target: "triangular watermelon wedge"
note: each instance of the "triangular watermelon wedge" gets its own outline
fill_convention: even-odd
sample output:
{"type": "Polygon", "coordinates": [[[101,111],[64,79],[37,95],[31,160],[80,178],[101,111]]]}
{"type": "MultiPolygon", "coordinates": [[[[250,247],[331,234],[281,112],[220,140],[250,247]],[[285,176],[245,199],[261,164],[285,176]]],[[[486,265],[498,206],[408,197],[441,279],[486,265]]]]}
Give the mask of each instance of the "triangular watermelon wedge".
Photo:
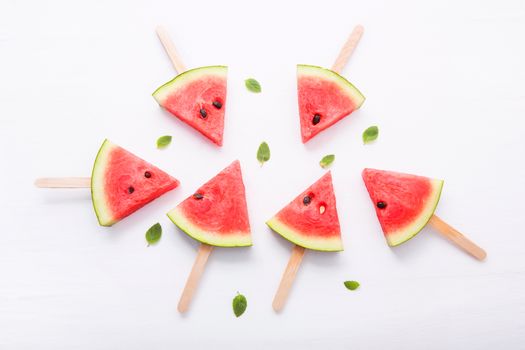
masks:
{"type": "Polygon", "coordinates": [[[297,65],[297,83],[302,142],[305,143],[322,131],[328,128],[351,113],[362,105],[365,99],[361,92],[342,76],[331,70],[315,66],[307,65],[297,65]]]}
{"type": "Polygon", "coordinates": [[[396,246],[410,239],[423,229],[432,216],[439,201],[444,180],[433,179],[421,176],[367,168],[363,170],[362,175],[365,184],[375,208],[377,216],[388,244],[392,246],[396,246]]]}
{"type": "Polygon", "coordinates": [[[158,168],[140,158],[126,150],[105,139],[98,153],[93,168],[91,180],[91,190],[94,209],[100,225],[105,226],[110,226],[129,215],[163,194],[179,186],[179,181],[158,168]]]}
{"type": "Polygon", "coordinates": [[[181,120],[194,128],[217,145],[221,146],[223,142],[224,119],[226,102],[227,86],[227,66],[207,66],[186,71],[178,75],[172,80],[158,88],[152,95],[160,105],[181,120]]]}
{"type": "Polygon", "coordinates": [[[267,222],[268,226],[288,240],[302,247],[322,251],[342,251],[343,247],[337,210],[336,205],[336,200],[333,188],[331,173],[327,173],[297,197],[267,222]]]}
{"type": "Polygon", "coordinates": [[[238,159],[194,192],[195,193],[182,202],[167,214],[174,224],[191,237],[203,243],[216,246],[229,247],[252,246],[252,240],[245,194],[245,188],[243,183],[240,163],[238,159]]]}

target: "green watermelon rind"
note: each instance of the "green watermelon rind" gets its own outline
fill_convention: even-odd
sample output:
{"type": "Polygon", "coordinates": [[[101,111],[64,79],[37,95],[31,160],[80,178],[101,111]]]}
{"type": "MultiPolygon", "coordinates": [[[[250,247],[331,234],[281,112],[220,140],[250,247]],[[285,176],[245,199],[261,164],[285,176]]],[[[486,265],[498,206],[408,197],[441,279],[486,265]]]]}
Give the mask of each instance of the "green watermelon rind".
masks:
{"type": "Polygon", "coordinates": [[[181,210],[176,207],[167,213],[168,218],[180,229],[189,236],[198,241],[209,245],[221,247],[247,247],[253,245],[251,238],[250,232],[229,233],[225,234],[218,234],[202,229],[196,225],[191,223],[181,210]]]}
{"type": "Polygon", "coordinates": [[[217,75],[223,77],[227,77],[228,66],[217,65],[215,66],[208,66],[200,67],[192,69],[185,71],[166,83],[161,86],[154,91],[152,95],[158,103],[162,106],[164,103],[167,97],[179,88],[185,86],[189,82],[211,75],[217,75]]]}
{"type": "Polygon", "coordinates": [[[355,109],[358,109],[364,102],[366,98],[353,84],[344,77],[332,70],[318,66],[302,64],[297,64],[297,72],[298,76],[303,75],[312,76],[316,76],[321,78],[328,79],[333,81],[343,89],[346,93],[351,98],[355,105],[355,109]]]}
{"type": "Polygon", "coordinates": [[[292,243],[309,249],[327,252],[335,252],[344,250],[340,236],[329,238],[322,237],[318,239],[306,239],[305,234],[297,231],[274,216],[265,223],[273,230],[292,243]]]}
{"type": "Polygon", "coordinates": [[[399,229],[399,233],[390,232],[385,234],[385,237],[389,246],[394,247],[399,245],[409,240],[417,235],[427,224],[433,215],[439,202],[444,182],[443,180],[431,179],[432,185],[434,190],[427,203],[426,207],[417,218],[411,224],[399,229]]]}
{"type": "Polygon", "coordinates": [[[101,226],[111,226],[119,221],[112,217],[110,209],[109,209],[105,200],[106,196],[104,189],[104,176],[107,163],[108,165],[107,157],[112,149],[116,146],[107,139],[105,139],[100,148],[97,154],[92,171],[91,178],[91,195],[93,207],[98,221],[101,226]]]}

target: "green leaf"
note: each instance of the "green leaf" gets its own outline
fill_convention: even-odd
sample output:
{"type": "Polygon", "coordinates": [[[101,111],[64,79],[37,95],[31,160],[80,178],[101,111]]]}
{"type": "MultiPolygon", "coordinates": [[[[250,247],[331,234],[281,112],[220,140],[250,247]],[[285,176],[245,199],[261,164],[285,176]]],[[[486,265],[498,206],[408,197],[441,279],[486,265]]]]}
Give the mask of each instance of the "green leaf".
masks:
{"type": "Polygon", "coordinates": [[[257,153],[257,159],[261,164],[261,166],[267,161],[270,159],[270,150],[268,145],[266,142],[262,142],[259,147],[257,153]]]}
{"type": "Polygon", "coordinates": [[[331,154],[323,157],[319,163],[322,168],[324,169],[330,166],[335,159],[335,155],[331,154]]]}
{"type": "Polygon", "coordinates": [[[236,317],[238,317],[242,315],[245,311],[247,307],[247,301],[244,295],[238,293],[234,298],[232,303],[233,309],[233,311],[236,317]]]}
{"type": "Polygon", "coordinates": [[[168,135],[164,135],[166,136],[162,136],[157,139],[157,148],[164,148],[168,146],[171,142],[172,140],[172,136],[168,135]]]}
{"type": "Polygon", "coordinates": [[[364,144],[366,144],[373,141],[377,139],[379,132],[378,127],[376,126],[370,126],[363,132],[362,136],[364,144]]]}
{"type": "Polygon", "coordinates": [[[256,80],[252,78],[249,78],[245,80],[245,85],[248,90],[253,93],[259,93],[262,91],[260,83],[256,80]]]}
{"type": "Polygon", "coordinates": [[[162,228],[160,224],[156,223],[148,229],[145,236],[148,243],[148,246],[156,243],[160,240],[162,233],[162,228]]]}
{"type": "Polygon", "coordinates": [[[352,291],[357,289],[360,285],[359,282],[355,281],[345,281],[344,284],[347,289],[352,290],[352,291]]]}

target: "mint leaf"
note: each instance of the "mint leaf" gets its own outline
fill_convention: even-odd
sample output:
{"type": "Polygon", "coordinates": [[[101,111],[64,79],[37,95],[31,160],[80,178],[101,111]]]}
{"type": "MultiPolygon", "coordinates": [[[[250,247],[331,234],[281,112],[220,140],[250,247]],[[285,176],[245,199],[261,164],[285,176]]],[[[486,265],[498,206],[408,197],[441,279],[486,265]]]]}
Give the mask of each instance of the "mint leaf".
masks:
{"type": "Polygon", "coordinates": [[[270,150],[268,145],[266,142],[262,142],[259,147],[257,153],[257,160],[260,162],[261,166],[267,161],[270,159],[270,150]]]}
{"type": "Polygon", "coordinates": [[[378,127],[376,126],[370,126],[363,132],[362,136],[364,144],[366,144],[373,141],[377,139],[379,132],[378,127]]]}
{"type": "Polygon", "coordinates": [[[148,243],[148,246],[156,243],[160,240],[162,233],[162,228],[160,224],[156,223],[148,229],[145,235],[145,237],[148,243]]]}
{"type": "Polygon", "coordinates": [[[355,281],[345,281],[344,284],[347,289],[352,290],[352,291],[357,289],[360,285],[359,282],[355,281]]]}
{"type": "Polygon", "coordinates": [[[322,168],[324,169],[330,166],[335,159],[335,155],[331,154],[323,157],[319,163],[322,168]]]}
{"type": "Polygon", "coordinates": [[[238,293],[234,298],[232,303],[233,309],[233,311],[236,317],[238,317],[242,315],[245,311],[247,307],[247,301],[244,295],[238,293]]]}
{"type": "Polygon", "coordinates": [[[166,135],[164,136],[162,136],[157,139],[157,148],[164,148],[168,146],[171,142],[172,140],[172,136],[166,135]]]}
{"type": "Polygon", "coordinates": [[[260,83],[256,80],[252,78],[249,78],[245,80],[245,85],[248,90],[253,93],[259,93],[262,91],[260,83]]]}

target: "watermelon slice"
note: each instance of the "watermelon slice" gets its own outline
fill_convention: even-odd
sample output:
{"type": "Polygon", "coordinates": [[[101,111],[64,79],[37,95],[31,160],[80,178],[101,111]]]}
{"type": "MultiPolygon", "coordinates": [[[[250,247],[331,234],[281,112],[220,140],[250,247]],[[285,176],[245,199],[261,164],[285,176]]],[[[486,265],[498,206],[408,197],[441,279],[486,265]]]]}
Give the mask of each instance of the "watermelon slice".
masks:
{"type": "Polygon", "coordinates": [[[365,99],[361,92],[342,76],[331,70],[315,66],[307,65],[297,65],[297,76],[298,96],[302,141],[305,143],[322,131],[326,129],[351,113],[362,105],[365,99]]]}
{"type": "Polygon", "coordinates": [[[161,170],[124,149],[112,143],[106,139],[98,152],[94,165],[91,180],[91,190],[94,209],[100,225],[105,226],[110,226],[134,212],[166,192],[175,188],[179,185],[179,181],[161,170]]]}
{"type": "Polygon", "coordinates": [[[245,193],[245,188],[243,183],[241,169],[239,161],[235,161],[202,186],[192,195],[182,202],[167,214],[171,221],[187,234],[200,242],[215,246],[228,247],[251,246],[252,242],[245,193]]]}
{"type": "Polygon", "coordinates": [[[332,183],[331,172],[328,172],[316,182],[298,196],[272,218],[267,221],[267,225],[275,231],[293,243],[306,248],[323,251],[343,251],[343,246],[341,236],[335,196],[332,183]]]}
{"type": "Polygon", "coordinates": [[[376,213],[388,244],[395,247],[415,236],[425,226],[432,216],[438,203],[444,181],[420,176],[373,169],[364,169],[362,175],[364,182],[375,207],[376,213]]]}
{"type": "Polygon", "coordinates": [[[160,105],[181,120],[194,128],[220,147],[223,141],[224,120],[227,88],[227,66],[209,66],[194,69],[183,72],[170,81],[158,88],[152,95],[160,105]]]}

